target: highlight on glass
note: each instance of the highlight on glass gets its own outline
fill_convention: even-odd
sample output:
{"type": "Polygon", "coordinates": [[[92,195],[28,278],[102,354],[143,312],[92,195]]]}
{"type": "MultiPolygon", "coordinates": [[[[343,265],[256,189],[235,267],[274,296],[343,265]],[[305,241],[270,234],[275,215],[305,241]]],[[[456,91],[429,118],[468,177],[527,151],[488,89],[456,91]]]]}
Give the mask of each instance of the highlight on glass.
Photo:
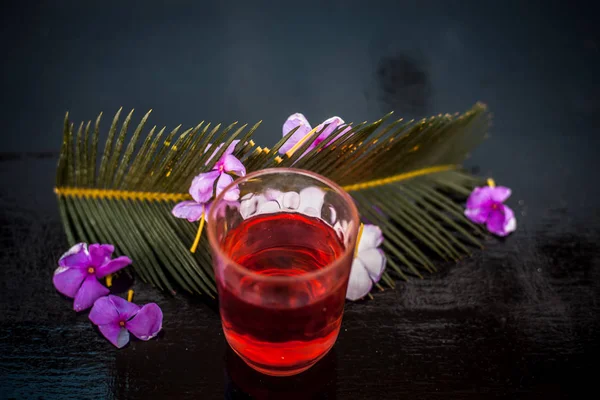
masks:
{"type": "Polygon", "coordinates": [[[293,375],[310,368],[332,348],[340,330],[349,275],[354,254],[359,223],[358,212],[351,197],[333,182],[312,172],[289,168],[259,170],[235,181],[218,195],[210,209],[207,226],[219,296],[219,305],[225,337],[232,348],[249,366],[265,374],[280,376],[293,375]],[[239,190],[238,201],[227,201],[232,195],[239,190]]]}

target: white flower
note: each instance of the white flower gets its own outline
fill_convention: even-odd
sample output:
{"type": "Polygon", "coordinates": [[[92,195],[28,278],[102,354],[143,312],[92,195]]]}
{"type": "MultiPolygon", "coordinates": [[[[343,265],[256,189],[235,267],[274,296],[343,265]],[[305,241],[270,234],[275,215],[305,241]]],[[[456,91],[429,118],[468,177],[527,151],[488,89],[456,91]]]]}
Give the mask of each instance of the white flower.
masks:
{"type": "Polygon", "coordinates": [[[347,300],[357,300],[368,294],[372,288],[374,282],[378,282],[382,276],[386,263],[386,259],[382,250],[378,248],[383,240],[383,236],[379,227],[374,225],[364,225],[362,233],[358,239],[358,250],[352,264],[346,296],[347,300]]]}
{"type": "Polygon", "coordinates": [[[276,212],[280,211],[297,212],[310,216],[321,217],[322,208],[324,203],[325,191],[317,187],[312,186],[302,189],[299,193],[293,191],[287,192],[283,192],[273,189],[269,189],[263,194],[248,194],[243,197],[241,202],[240,211],[243,218],[246,219],[256,215],[276,212]]]}

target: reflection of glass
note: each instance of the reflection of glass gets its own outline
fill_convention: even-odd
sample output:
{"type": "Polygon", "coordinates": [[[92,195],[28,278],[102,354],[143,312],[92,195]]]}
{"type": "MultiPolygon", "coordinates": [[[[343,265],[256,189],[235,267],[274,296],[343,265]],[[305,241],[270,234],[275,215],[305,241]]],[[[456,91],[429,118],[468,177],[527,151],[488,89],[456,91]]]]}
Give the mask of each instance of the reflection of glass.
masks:
{"type": "Polygon", "coordinates": [[[218,288],[220,309],[225,336],[231,346],[250,366],[263,373],[280,376],[296,374],[309,368],[328,352],[336,341],[342,318],[345,296],[357,233],[358,213],[350,196],[334,183],[311,172],[294,169],[277,168],[258,171],[238,180],[222,192],[214,202],[208,217],[208,234],[213,254],[213,261],[218,288]],[[240,190],[241,203],[222,200],[229,190],[240,190]]]}
{"type": "Polygon", "coordinates": [[[336,398],[337,374],[337,360],[335,352],[335,348],[322,358],[320,362],[312,368],[302,374],[288,377],[271,377],[260,374],[251,368],[236,354],[229,347],[225,359],[226,364],[225,383],[225,399],[251,399],[255,400],[268,399],[302,400],[309,399],[328,399],[332,400],[336,398]]]}

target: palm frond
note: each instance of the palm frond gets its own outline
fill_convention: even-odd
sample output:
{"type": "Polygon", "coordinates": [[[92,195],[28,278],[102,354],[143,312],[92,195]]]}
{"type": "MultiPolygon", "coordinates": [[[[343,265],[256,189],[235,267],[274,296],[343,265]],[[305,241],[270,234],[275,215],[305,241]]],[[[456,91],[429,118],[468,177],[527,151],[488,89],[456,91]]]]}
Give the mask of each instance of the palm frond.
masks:
{"type": "Polygon", "coordinates": [[[189,198],[187,191],[194,176],[211,168],[207,163],[212,151],[204,152],[209,144],[225,143],[214,156],[217,160],[234,140],[240,140],[235,153],[249,172],[265,168],[291,166],[310,170],[328,177],[344,187],[355,199],[364,220],[379,225],[385,234],[384,248],[389,262],[388,272],[382,278],[384,285],[393,286],[395,278],[404,279],[436,271],[435,260],[454,261],[469,253],[472,246],[480,246],[481,229],[465,218],[460,203],[480,180],[461,170],[460,165],[468,154],[485,136],[489,123],[489,116],[484,105],[478,104],[464,114],[440,115],[418,121],[390,120],[391,113],[373,123],[360,123],[338,138],[342,128],[307,153],[320,132],[313,131],[293,150],[282,156],[278,150],[294,132],[289,133],[271,148],[256,146],[251,137],[260,124],[238,126],[237,122],[224,126],[203,122],[180,133],[181,125],[165,136],[166,128],[153,127],[143,134],[150,112],[145,114],[127,142],[133,110],[120,122],[121,109],[113,118],[103,150],[99,150],[101,113],[92,126],[92,120],[79,125],[76,133],[67,113],[64,123],[63,142],[58,164],[55,190],[62,219],[69,242],[111,242],[116,244],[118,253],[132,256],[136,273],[143,279],[162,289],[174,291],[176,285],[190,292],[215,295],[215,286],[207,240],[202,238],[198,252],[192,253],[187,249],[196,234],[196,225],[173,217],[170,212],[175,203],[189,198]]]}

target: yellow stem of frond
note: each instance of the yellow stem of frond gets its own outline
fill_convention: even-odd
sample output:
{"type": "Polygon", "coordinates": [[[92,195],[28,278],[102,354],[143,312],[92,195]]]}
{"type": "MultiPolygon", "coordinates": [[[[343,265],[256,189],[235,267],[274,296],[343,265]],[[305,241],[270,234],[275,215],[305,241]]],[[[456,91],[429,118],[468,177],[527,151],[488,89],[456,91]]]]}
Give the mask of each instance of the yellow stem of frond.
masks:
{"type": "MultiPolygon", "coordinates": [[[[71,197],[101,199],[129,200],[148,201],[160,201],[169,202],[190,200],[191,196],[187,193],[142,192],[107,189],[81,188],[71,187],[58,187],[53,190],[60,197],[71,197]]],[[[441,165],[421,169],[395,175],[385,178],[366,181],[361,183],[343,186],[343,189],[347,191],[355,191],[373,188],[425,175],[457,169],[459,165],[441,165]]]]}
{"type": "Polygon", "coordinates": [[[355,191],[368,189],[377,187],[425,175],[453,170],[459,167],[456,165],[441,165],[439,166],[429,167],[404,173],[395,175],[385,178],[367,181],[361,183],[343,186],[343,189],[347,191],[355,191]]]}
{"type": "Polygon", "coordinates": [[[58,196],[70,197],[91,198],[126,200],[126,199],[133,200],[162,201],[182,201],[191,199],[191,196],[187,193],[173,193],[151,192],[126,191],[122,190],[84,188],[66,187],[59,188],[55,188],[54,191],[58,196]]]}

